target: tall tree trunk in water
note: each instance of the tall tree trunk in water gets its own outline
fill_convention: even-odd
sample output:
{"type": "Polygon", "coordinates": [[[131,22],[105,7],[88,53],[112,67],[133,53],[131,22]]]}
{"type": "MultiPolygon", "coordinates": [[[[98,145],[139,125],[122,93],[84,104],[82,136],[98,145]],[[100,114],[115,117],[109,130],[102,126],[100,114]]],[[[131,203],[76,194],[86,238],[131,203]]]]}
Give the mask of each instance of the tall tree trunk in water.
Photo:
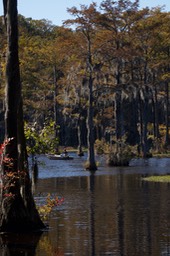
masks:
{"type": "Polygon", "coordinates": [[[55,139],[56,143],[55,152],[57,154],[59,154],[59,142],[58,144],[57,139],[59,139],[59,131],[57,125],[58,118],[58,114],[57,111],[58,113],[57,106],[58,108],[56,100],[57,94],[57,73],[56,66],[55,64],[53,68],[54,76],[54,93],[53,91],[54,96],[53,100],[55,101],[53,101],[54,107],[53,105],[54,111],[54,125],[55,139]]]}
{"type": "Polygon", "coordinates": [[[94,130],[93,111],[94,113],[93,105],[94,101],[93,100],[93,81],[92,72],[93,74],[92,68],[91,49],[91,43],[89,37],[88,39],[88,53],[87,66],[89,71],[88,86],[88,91],[89,95],[88,106],[87,125],[87,130],[88,134],[87,134],[88,152],[88,157],[87,162],[86,169],[93,171],[97,170],[97,168],[95,160],[94,145],[94,130]]]}
{"type": "MultiPolygon", "coordinates": [[[[165,142],[165,149],[168,145],[169,147],[170,142],[169,131],[170,120],[169,113],[170,109],[169,111],[169,91],[170,81],[169,78],[167,82],[166,80],[165,87],[166,106],[165,109],[166,107],[165,118],[166,127],[165,142]]],[[[169,59],[170,57],[170,48],[169,46],[167,50],[168,56],[169,59]]],[[[168,64],[167,68],[168,74],[170,71],[170,64],[168,64]]]]}
{"type": "Polygon", "coordinates": [[[143,79],[144,87],[144,96],[143,105],[144,103],[143,112],[143,139],[142,143],[143,157],[145,158],[149,155],[148,138],[147,133],[148,135],[148,118],[149,102],[149,87],[147,83],[148,81],[148,64],[146,59],[144,67],[144,81],[143,79]]]}
{"type": "Polygon", "coordinates": [[[159,126],[158,111],[158,100],[157,85],[155,82],[153,85],[153,94],[152,99],[153,105],[154,121],[154,132],[155,148],[156,152],[159,152],[159,136],[160,138],[159,130],[159,126]]]}
{"type": "Polygon", "coordinates": [[[123,130],[122,132],[123,128],[123,120],[122,111],[121,106],[122,108],[121,103],[122,99],[121,98],[121,92],[116,92],[115,99],[115,122],[116,122],[115,126],[116,142],[116,151],[118,154],[121,150],[121,144],[120,144],[122,136],[123,130]]]}
{"type": "Polygon", "coordinates": [[[41,220],[35,205],[31,190],[31,185],[28,168],[28,164],[25,140],[24,131],[22,105],[21,87],[20,78],[18,48],[18,29],[17,6],[17,0],[3,0],[4,9],[4,13],[7,35],[7,53],[6,76],[5,105],[5,142],[6,144],[1,161],[2,180],[0,216],[0,232],[13,231],[24,231],[24,232],[36,230],[44,228],[44,225],[41,220]]]}
{"type": "Polygon", "coordinates": [[[94,133],[93,116],[93,97],[92,93],[93,83],[92,76],[90,73],[89,80],[89,104],[88,109],[87,124],[87,128],[88,134],[87,134],[88,152],[88,156],[86,169],[94,171],[97,170],[96,162],[95,161],[94,144],[94,133]]]}
{"type": "Polygon", "coordinates": [[[149,101],[149,87],[147,83],[148,75],[148,66],[147,59],[144,64],[144,71],[143,75],[142,84],[143,85],[140,92],[141,94],[141,99],[142,109],[141,107],[142,113],[141,112],[142,116],[141,125],[142,126],[144,127],[141,127],[142,145],[142,152],[143,158],[144,158],[148,157],[149,153],[148,140],[147,132],[148,134],[148,119],[149,101]]]}
{"type": "Polygon", "coordinates": [[[148,114],[148,88],[144,88],[146,89],[141,89],[139,93],[139,124],[140,124],[139,128],[140,132],[140,142],[138,154],[142,153],[142,157],[145,158],[147,157],[148,153],[148,145],[147,136],[148,114]],[[142,151],[142,152],[140,151],[141,149],[142,151]]]}
{"type": "MultiPolygon", "coordinates": [[[[116,74],[116,78],[117,90],[115,97],[115,125],[116,143],[116,152],[119,153],[120,153],[121,149],[121,143],[120,143],[122,138],[123,130],[123,118],[122,103],[122,99],[121,90],[119,90],[120,84],[121,86],[122,79],[121,68],[122,62],[121,58],[118,58],[116,74]]],[[[118,41],[117,44],[117,50],[119,50],[120,46],[118,41]]]]}
{"type": "Polygon", "coordinates": [[[165,147],[166,147],[168,146],[170,142],[169,133],[169,127],[170,123],[169,112],[169,83],[167,82],[165,83],[165,87],[166,97],[165,95],[166,99],[166,102],[165,109],[166,107],[165,116],[166,132],[165,137],[165,147]]]}
{"type": "Polygon", "coordinates": [[[148,130],[147,125],[148,127],[148,103],[149,105],[148,100],[148,94],[149,94],[148,90],[148,86],[146,86],[145,90],[144,101],[143,106],[144,104],[143,113],[143,139],[142,143],[143,157],[146,158],[148,154],[148,140],[147,136],[148,130]]]}
{"type": "Polygon", "coordinates": [[[77,128],[78,142],[78,154],[77,152],[78,156],[83,156],[84,154],[82,148],[82,143],[81,128],[81,119],[80,121],[81,117],[81,114],[79,114],[77,128]]]}
{"type": "Polygon", "coordinates": [[[78,150],[77,155],[80,156],[84,156],[84,154],[82,148],[82,115],[83,109],[81,99],[81,88],[83,86],[84,80],[82,82],[82,86],[81,85],[78,91],[78,94],[77,95],[79,103],[78,104],[79,111],[78,115],[77,126],[77,130],[78,146],[78,150]]]}

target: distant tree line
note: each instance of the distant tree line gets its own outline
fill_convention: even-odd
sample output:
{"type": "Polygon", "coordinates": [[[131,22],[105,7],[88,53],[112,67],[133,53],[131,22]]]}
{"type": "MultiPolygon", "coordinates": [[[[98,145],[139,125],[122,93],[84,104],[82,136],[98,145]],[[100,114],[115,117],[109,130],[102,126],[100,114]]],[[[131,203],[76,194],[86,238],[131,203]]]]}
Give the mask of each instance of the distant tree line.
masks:
{"type": "MultiPolygon", "coordinates": [[[[54,121],[55,136],[59,138],[59,145],[74,146],[84,146],[95,141],[101,141],[117,145],[118,149],[120,144],[124,143],[137,147],[138,153],[147,156],[151,149],[155,151],[160,152],[168,148],[170,135],[169,128],[170,116],[169,103],[170,73],[170,19],[169,12],[165,12],[160,8],[148,9],[150,8],[139,9],[139,1],[117,1],[105,0],[98,6],[94,3],[88,6],[82,4],[79,9],[74,7],[67,10],[73,18],[64,22],[63,26],[56,26],[47,20],[35,20],[19,15],[19,55],[22,87],[23,89],[24,119],[28,126],[36,129],[37,133],[41,134],[45,127],[54,121]]],[[[4,93],[4,74],[6,46],[6,41],[4,40],[5,28],[0,20],[0,44],[1,48],[0,65],[0,129],[1,139],[3,139],[4,93]]]]}

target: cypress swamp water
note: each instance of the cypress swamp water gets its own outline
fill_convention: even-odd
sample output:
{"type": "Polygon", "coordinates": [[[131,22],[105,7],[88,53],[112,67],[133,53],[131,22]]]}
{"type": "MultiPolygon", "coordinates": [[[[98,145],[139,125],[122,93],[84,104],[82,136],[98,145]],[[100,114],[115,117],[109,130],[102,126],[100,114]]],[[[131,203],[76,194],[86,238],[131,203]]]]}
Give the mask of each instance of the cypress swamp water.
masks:
{"type": "Polygon", "coordinates": [[[170,158],[135,159],[131,161],[129,167],[109,167],[105,165],[105,156],[96,156],[99,163],[99,169],[93,174],[83,169],[83,164],[86,160],[86,156],[80,158],[73,153],[74,159],[66,161],[49,160],[46,156],[38,156],[39,168],[38,179],[34,186],[34,194],[36,202],[45,202],[48,193],[54,196],[64,197],[64,202],[53,210],[48,221],[49,229],[41,233],[29,234],[2,234],[0,237],[0,255],[4,256],[61,256],[65,255],[74,256],[102,256],[106,255],[117,256],[170,256],[170,183],[155,183],[143,181],[142,177],[158,174],[163,174],[170,173],[170,158]]]}

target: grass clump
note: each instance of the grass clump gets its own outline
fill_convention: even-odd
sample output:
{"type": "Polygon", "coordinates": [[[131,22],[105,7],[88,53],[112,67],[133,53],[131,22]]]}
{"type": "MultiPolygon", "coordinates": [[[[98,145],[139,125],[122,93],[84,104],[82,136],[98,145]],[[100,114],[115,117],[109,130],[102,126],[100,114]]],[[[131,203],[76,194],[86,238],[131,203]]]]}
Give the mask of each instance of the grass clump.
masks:
{"type": "Polygon", "coordinates": [[[155,182],[170,183],[170,175],[159,175],[157,176],[152,176],[143,178],[144,181],[155,182]]]}

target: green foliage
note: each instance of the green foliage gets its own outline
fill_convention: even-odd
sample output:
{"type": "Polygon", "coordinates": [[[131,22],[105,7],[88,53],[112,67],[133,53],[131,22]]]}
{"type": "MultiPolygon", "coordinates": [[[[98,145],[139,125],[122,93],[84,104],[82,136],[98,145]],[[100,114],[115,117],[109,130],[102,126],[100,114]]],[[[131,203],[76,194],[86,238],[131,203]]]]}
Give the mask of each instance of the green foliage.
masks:
{"type": "MultiPolygon", "coordinates": [[[[38,130],[38,127],[36,127],[36,122],[35,124],[31,126],[27,124],[25,124],[25,134],[27,145],[27,147],[28,153],[35,154],[42,154],[52,152],[56,151],[54,150],[58,147],[59,141],[57,137],[56,139],[55,133],[56,135],[55,129],[55,125],[54,121],[50,121],[50,122],[44,124],[44,126],[42,130],[38,130]]],[[[56,129],[58,128],[57,126],[56,129]]]]}

